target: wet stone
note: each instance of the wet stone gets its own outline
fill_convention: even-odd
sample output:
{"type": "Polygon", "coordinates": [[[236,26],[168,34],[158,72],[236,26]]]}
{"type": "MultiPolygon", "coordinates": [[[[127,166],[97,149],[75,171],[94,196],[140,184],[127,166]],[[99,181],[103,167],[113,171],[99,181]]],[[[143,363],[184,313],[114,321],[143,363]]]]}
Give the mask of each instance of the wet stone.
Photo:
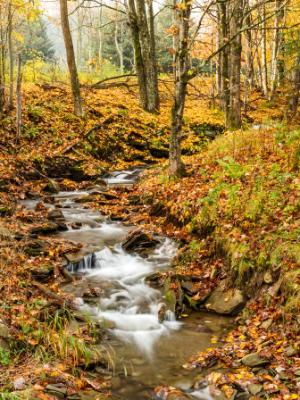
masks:
{"type": "Polygon", "coordinates": [[[160,323],[164,323],[163,322],[166,318],[167,307],[166,304],[163,303],[159,305],[158,314],[158,319],[160,323]]]}
{"type": "Polygon", "coordinates": [[[49,223],[38,226],[31,228],[30,233],[33,234],[49,234],[56,233],[58,230],[59,232],[59,225],[53,222],[49,222],[49,223]]]}
{"type": "Polygon", "coordinates": [[[67,387],[63,384],[57,383],[59,384],[48,384],[45,389],[46,392],[58,398],[64,399],[66,397],[67,393],[67,387]]]}
{"type": "Polygon", "coordinates": [[[41,283],[46,282],[51,278],[54,276],[54,267],[50,265],[51,266],[46,265],[41,267],[35,268],[31,270],[31,274],[32,278],[41,283]]]}
{"type": "Polygon", "coordinates": [[[213,311],[219,314],[228,315],[236,315],[244,307],[245,303],[245,299],[243,293],[238,289],[233,288],[228,290],[224,289],[224,282],[221,282],[220,284],[212,293],[208,298],[205,304],[206,309],[209,311],[213,311]]]}
{"type": "Polygon", "coordinates": [[[26,192],[26,197],[27,199],[31,199],[34,200],[39,199],[39,197],[40,197],[38,192],[37,192],[30,191],[26,192]]]}
{"type": "Polygon", "coordinates": [[[260,357],[259,353],[252,353],[245,356],[241,359],[242,364],[249,367],[256,367],[267,364],[269,361],[261,357],[260,357]]]}
{"type": "Polygon", "coordinates": [[[45,186],[43,189],[43,191],[57,194],[60,190],[60,188],[59,184],[55,181],[51,179],[45,186]]]}
{"type": "Polygon", "coordinates": [[[164,274],[163,276],[160,272],[156,272],[146,277],[146,281],[150,286],[155,287],[162,287],[164,283],[164,274]]]}
{"type": "Polygon", "coordinates": [[[65,220],[64,216],[61,210],[56,208],[57,209],[51,210],[49,211],[47,217],[50,220],[55,220],[59,219],[61,222],[61,220],[65,220]]]}
{"type": "Polygon", "coordinates": [[[137,229],[130,233],[122,244],[123,249],[127,251],[134,251],[140,253],[146,250],[151,249],[152,249],[157,246],[160,242],[151,235],[142,231],[143,230],[137,229]]]}
{"type": "Polygon", "coordinates": [[[80,222],[75,222],[71,224],[71,228],[75,230],[81,229],[80,228],[84,225],[80,222]]]}
{"type": "Polygon", "coordinates": [[[255,397],[260,391],[261,393],[261,391],[263,387],[261,384],[249,384],[248,388],[247,388],[250,394],[254,395],[255,397]]]}
{"type": "Polygon", "coordinates": [[[29,242],[28,242],[24,249],[25,253],[30,256],[37,256],[43,254],[43,253],[45,249],[45,245],[43,241],[39,240],[33,240],[29,242]]]}
{"type": "Polygon", "coordinates": [[[235,392],[233,396],[232,395],[232,399],[237,400],[248,400],[250,397],[249,393],[248,393],[244,391],[240,392],[235,392]]]}

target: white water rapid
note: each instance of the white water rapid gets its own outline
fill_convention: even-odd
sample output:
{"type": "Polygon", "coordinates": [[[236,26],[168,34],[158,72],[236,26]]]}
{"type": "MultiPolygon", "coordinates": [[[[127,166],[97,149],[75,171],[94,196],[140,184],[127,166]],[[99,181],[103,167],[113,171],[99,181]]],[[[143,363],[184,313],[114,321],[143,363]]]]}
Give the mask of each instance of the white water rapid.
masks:
{"type": "Polygon", "coordinates": [[[122,340],[136,345],[139,350],[151,358],[154,344],[162,335],[166,335],[180,327],[181,323],[176,320],[172,312],[167,312],[167,320],[160,324],[158,318],[158,311],[162,300],[160,291],[153,289],[145,283],[145,277],[156,271],[167,267],[176,250],[175,244],[170,239],[165,239],[161,245],[151,254],[151,260],[145,259],[135,254],[126,253],[120,245],[115,245],[113,249],[106,247],[102,250],[86,257],[82,265],[78,265],[76,272],[85,272],[89,278],[95,280],[101,285],[101,281],[112,281],[111,289],[101,298],[96,306],[85,304],[81,298],[77,301],[83,311],[87,312],[101,320],[111,321],[113,325],[112,333],[122,340]]]}

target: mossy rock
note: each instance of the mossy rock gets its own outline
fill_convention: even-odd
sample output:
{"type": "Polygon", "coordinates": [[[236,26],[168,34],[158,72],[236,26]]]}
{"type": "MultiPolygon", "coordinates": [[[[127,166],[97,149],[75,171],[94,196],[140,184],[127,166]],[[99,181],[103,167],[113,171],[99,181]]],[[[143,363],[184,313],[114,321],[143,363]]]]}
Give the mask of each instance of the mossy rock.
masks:
{"type": "Polygon", "coordinates": [[[221,282],[219,286],[215,289],[205,302],[205,306],[208,311],[212,311],[222,315],[234,315],[238,314],[238,312],[242,310],[246,302],[245,298],[241,290],[235,288],[225,289],[225,282],[221,282]]]}

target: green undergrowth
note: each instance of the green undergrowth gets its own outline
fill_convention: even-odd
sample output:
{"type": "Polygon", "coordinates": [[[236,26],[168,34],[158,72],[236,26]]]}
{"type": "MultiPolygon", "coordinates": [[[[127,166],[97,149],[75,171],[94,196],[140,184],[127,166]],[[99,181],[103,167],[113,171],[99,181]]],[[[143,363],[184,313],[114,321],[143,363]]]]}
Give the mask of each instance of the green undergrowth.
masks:
{"type": "Polygon", "coordinates": [[[231,133],[219,137],[209,145],[207,150],[198,156],[188,159],[191,166],[190,175],[179,182],[160,178],[159,192],[154,196],[164,203],[168,221],[175,221],[184,230],[194,238],[181,260],[181,264],[194,263],[204,247],[213,240],[215,249],[225,256],[225,265],[227,275],[233,284],[249,292],[254,291],[264,283],[271,285],[281,279],[280,291],[284,298],[286,308],[290,311],[300,309],[300,180],[299,176],[300,160],[300,130],[289,130],[281,126],[270,129],[231,133]]]}

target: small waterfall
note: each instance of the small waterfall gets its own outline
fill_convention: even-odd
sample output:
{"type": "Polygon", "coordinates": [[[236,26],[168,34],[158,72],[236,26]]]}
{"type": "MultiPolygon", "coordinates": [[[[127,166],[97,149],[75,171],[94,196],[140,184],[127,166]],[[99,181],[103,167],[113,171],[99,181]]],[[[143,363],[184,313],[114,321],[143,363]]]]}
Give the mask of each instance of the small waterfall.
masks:
{"type": "Polygon", "coordinates": [[[95,253],[91,253],[93,254],[89,254],[83,257],[80,261],[68,264],[67,269],[72,273],[76,273],[89,270],[95,268],[96,264],[96,257],[95,253]]]}
{"type": "MultiPolygon", "coordinates": [[[[113,322],[112,332],[123,341],[133,344],[150,359],[153,355],[153,347],[160,337],[168,335],[172,331],[179,329],[181,324],[170,310],[166,311],[165,319],[160,322],[158,314],[161,303],[161,292],[145,284],[145,277],[159,268],[164,268],[166,264],[170,262],[176,251],[176,245],[166,238],[159,247],[152,252],[153,258],[145,259],[136,254],[128,254],[120,245],[116,245],[111,249],[107,247],[93,254],[89,257],[87,256],[79,263],[75,264],[75,272],[87,271],[89,280],[94,279],[98,282],[105,281],[111,281],[111,288],[99,300],[97,306],[85,304],[79,308],[101,320],[113,322]]],[[[74,272],[74,264],[72,266],[74,272]]]]}
{"type": "Polygon", "coordinates": [[[165,320],[171,322],[177,321],[176,320],[176,318],[175,313],[170,310],[167,310],[165,316],[165,320]]]}
{"type": "Polygon", "coordinates": [[[139,176],[142,171],[142,169],[137,168],[132,170],[117,171],[110,173],[112,174],[107,174],[104,178],[109,185],[114,185],[133,184],[137,181],[139,176]]]}

